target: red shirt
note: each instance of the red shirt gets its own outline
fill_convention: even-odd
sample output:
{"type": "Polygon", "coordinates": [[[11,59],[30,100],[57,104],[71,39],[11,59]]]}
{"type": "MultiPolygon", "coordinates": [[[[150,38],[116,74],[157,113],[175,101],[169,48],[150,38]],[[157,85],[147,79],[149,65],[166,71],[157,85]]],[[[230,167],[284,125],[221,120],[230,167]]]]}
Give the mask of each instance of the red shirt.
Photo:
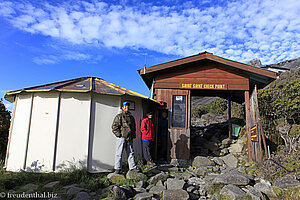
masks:
{"type": "Polygon", "coordinates": [[[154,141],[155,135],[154,126],[152,120],[147,119],[149,118],[144,118],[142,121],[141,126],[142,140],[147,140],[154,141]]]}

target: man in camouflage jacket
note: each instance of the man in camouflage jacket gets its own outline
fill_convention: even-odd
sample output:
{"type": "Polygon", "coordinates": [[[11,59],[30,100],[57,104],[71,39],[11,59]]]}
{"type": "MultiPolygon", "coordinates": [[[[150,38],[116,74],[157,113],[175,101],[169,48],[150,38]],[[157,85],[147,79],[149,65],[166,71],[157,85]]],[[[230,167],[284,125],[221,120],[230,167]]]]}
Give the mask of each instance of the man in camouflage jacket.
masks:
{"type": "Polygon", "coordinates": [[[134,138],[136,138],[136,126],[134,117],[131,114],[128,110],[130,105],[129,103],[125,101],[122,105],[122,112],[115,117],[112,126],[112,132],[114,133],[117,138],[117,142],[115,158],[115,173],[119,174],[121,171],[123,150],[126,149],[128,163],[129,165],[129,169],[133,171],[138,171],[134,158],[133,141],[134,138]]]}

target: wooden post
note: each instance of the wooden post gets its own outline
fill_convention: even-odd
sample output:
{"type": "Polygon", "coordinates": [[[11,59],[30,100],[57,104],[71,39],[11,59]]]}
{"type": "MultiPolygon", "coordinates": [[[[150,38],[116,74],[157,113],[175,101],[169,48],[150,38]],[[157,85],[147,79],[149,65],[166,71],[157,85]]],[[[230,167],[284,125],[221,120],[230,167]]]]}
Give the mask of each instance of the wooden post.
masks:
{"type": "Polygon", "coordinates": [[[231,115],[231,103],[230,96],[228,96],[228,120],[229,134],[229,139],[233,138],[232,137],[232,130],[231,115]]]}
{"type": "Polygon", "coordinates": [[[248,161],[251,162],[252,162],[251,147],[251,143],[250,126],[250,112],[249,108],[250,110],[249,103],[249,91],[245,91],[244,93],[245,101],[245,106],[246,120],[247,134],[247,138],[248,154],[248,161]]]}

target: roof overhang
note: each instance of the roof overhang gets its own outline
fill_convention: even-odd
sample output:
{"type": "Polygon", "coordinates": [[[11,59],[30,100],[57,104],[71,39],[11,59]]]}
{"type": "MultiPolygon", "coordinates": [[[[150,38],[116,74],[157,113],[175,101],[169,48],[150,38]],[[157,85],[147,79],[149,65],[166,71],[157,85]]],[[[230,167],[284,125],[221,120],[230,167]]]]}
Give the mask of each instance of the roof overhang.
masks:
{"type": "Polygon", "coordinates": [[[145,68],[139,69],[138,72],[150,90],[153,80],[156,75],[166,70],[172,70],[180,66],[197,62],[202,61],[212,61],[235,70],[237,70],[249,75],[249,81],[254,82],[262,86],[268,84],[277,78],[277,74],[274,72],[256,67],[245,64],[220,57],[207,52],[204,52],[199,54],[172,61],[160,64],[145,68]]]}
{"type": "Polygon", "coordinates": [[[11,102],[15,102],[15,96],[18,94],[25,93],[48,92],[67,92],[86,93],[90,93],[88,92],[108,95],[124,96],[123,95],[133,96],[155,102],[156,103],[160,103],[153,99],[146,96],[111,83],[104,80],[100,78],[94,77],[82,77],[80,78],[72,79],[43,85],[26,88],[7,92],[4,97],[7,101],[11,102]]]}

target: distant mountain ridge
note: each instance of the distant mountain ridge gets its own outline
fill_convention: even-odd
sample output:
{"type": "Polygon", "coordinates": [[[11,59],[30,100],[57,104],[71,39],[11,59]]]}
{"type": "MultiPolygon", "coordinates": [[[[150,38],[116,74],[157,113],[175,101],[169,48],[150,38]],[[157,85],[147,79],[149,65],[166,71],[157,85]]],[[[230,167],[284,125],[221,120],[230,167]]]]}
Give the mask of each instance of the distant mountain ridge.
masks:
{"type": "Polygon", "coordinates": [[[291,69],[300,67],[300,57],[297,57],[299,58],[288,60],[286,60],[278,63],[266,65],[263,65],[259,59],[256,59],[258,58],[252,60],[247,63],[248,64],[252,66],[263,68],[271,67],[272,68],[282,68],[291,69]]]}

